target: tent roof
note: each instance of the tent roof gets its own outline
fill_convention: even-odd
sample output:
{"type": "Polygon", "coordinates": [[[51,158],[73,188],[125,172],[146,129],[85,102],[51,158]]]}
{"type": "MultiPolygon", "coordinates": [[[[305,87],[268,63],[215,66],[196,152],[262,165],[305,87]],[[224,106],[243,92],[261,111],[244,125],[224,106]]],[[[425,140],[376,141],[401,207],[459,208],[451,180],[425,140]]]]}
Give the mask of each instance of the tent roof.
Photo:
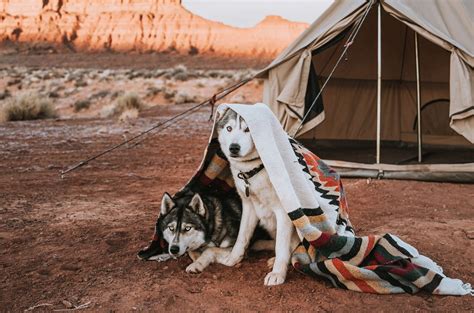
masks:
{"type": "MultiPolygon", "coordinates": [[[[303,127],[298,127],[305,112],[305,98],[312,59],[312,52],[320,48],[324,49],[340,34],[356,25],[366,25],[371,19],[366,19],[374,5],[380,3],[384,12],[435,45],[449,52],[449,75],[444,73],[443,77],[449,78],[449,113],[450,127],[474,144],[474,29],[473,25],[474,1],[468,0],[337,0],[304,32],[266,68],[257,73],[257,77],[267,78],[264,90],[264,100],[272,109],[286,130],[292,134],[297,131],[297,137],[314,128],[324,120],[324,111],[304,122],[303,127]]],[[[359,68],[366,65],[365,72],[375,73],[373,61],[360,47],[358,53],[367,64],[360,63],[359,68]]],[[[388,65],[386,68],[394,70],[397,63],[394,58],[406,55],[398,52],[397,56],[383,56],[382,63],[388,65]]],[[[390,27],[390,23],[382,23],[382,38],[384,32],[393,38],[396,27],[390,27]]],[[[435,67],[442,65],[432,50],[429,58],[435,67]]],[[[371,78],[367,75],[363,76],[338,76],[342,78],[363,80],[371,78]]],[[[375,35],[362,41],[367,47],[377,40],[375,35]]],[[[372,27],[364,32],[377,33],[377,27],[372,27]]],[[[359,41],[361,36],[354,39],[354,47],[359,41]]],[[[391,79],[389,74],[381,79],[391,79]]],[[[358,67],[354,66],[351,70],[355,71],[358,67]]],[[[443,68],[448,64],[443,63],[443,68]]]]}
{"type": "MultiPolygon", "coordinates": [[[[473,23],[474,9],[474,1],[468,0],[421,0],[417,1],[409,0],[380,0],[385,10],[389,10],[391,14],[400,20],[407,20],[426,30],[433,35],[459,49],[469,64],[474,67],[474,27],[473,23]]],[[[266,75],[269,70],[302,52],[302,50],[310,45],[314,46],[316,42],[327,36],[329,32],[338,30],[333,28],[346,28],[363,15],[365,9],[373,4],[375,0],[336,0],[327,10],[302,33],[299,37],[274,59],[272,63],[256,75],[261,77],[266,75]],[[341,23],[346,19],[348,23],[341,23]]]]}

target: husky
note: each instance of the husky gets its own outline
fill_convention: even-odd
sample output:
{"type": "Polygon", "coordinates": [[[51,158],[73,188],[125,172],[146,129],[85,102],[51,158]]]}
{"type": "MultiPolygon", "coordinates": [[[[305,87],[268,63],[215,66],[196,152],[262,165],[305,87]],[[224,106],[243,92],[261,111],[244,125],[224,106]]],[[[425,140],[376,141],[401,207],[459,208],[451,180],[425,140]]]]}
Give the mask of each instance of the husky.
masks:
{"type": "Polygon", "coordinates": [[[281,284],[285,281],[292,251],[296,248],[300,241],[296,230],[280,201],[274,189],[256,149],[247,124],[235,111],[228,109],[216,125],[219,143],[222,151],[228,159],[237,190],[242,200],[242,215],[238,235],[234,246],[221,263],[228,266],[234,266],[242,260],[250,242],[252,236],[259,223],[275,241],[275,257],[268,261],[273,270],[264,277],[264,285],[269,286],[281,284]]]}
{"type": "Polygon", "coordinates": [[[222,258],[224,253],[232,247],[237,237],[240,223],[241,211],[241,204],[238,195],[223,197],[218,197],[196,193],[192,195],[186,195],[173,198],[166,192],[162,199],[160,215],[162,216],[158,222],[157,226],[168,243],[169,256],[176,258],[188,253],[193,262],[186,268],[186,272],[193,273],[201,272],[210,264],[222,258]]]}

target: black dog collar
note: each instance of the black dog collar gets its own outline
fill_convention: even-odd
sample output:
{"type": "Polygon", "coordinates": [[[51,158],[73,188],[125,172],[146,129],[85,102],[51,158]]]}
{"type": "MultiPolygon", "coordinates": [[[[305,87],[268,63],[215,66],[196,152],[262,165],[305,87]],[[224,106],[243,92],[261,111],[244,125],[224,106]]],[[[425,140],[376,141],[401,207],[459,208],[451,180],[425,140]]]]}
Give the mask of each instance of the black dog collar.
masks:
{"type": "Polygon", "coordinates": [[[248,180],[260,172],[264,167],[263,162],[261,165],[247,172],[239,172],[237,175],[238,178],[243,180],[245,184],[245,193],[248,198],[250,194],[250,184],[248,180]]]}

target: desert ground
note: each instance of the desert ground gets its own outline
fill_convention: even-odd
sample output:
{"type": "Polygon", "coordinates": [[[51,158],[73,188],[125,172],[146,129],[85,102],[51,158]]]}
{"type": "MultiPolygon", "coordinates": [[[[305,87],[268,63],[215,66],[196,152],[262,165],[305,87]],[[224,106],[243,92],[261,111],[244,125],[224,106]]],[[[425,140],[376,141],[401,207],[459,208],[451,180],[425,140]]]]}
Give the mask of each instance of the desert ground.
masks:
{"type": "MultiPolygon", "coordinates": [[[[290,269],[286,284],[270,288],[263,286],[267,260],[272,253],[252,253],[234,268],[214,264],[201,274],[187,274],[184,270],[191,260],[186,257],[161,263],[140,261],[135,255],[151,238],[162,195],[165,191],[173,193],[186,183],[198,166],[210,132],[209,108],[204,108],[165,130],[148,136],[138,144],[131,144],[104,156],[63,178],[59,176],[59,171],[140,132],[190,107],[215,91],[253,72],[237,68],[258,67],[263,65],[229,60],[181,59],[168,56],[138,56],[134,59],[118,55],[58,55],[0,56],[0,104],[26,91],[50,97],[57,110],[57,118],[44,120],[0,123],[0,312],[45,312],[76,309],[83,311],[170,311],[183,312],[194,311],[401,312],[409,311],[474,312],[474,297],[442,297],[421,293],[414,295],[371,295],[336,289],[324,280],[306,276],[290,269]],[[120,94],[133,91],[144,104],[133,114],[108,114],[120,94]]],[[[447,275],[473,283],[474,185],[381,180],[345,179],[352,224],[360,235],[391,232],[398,235],[443,266],[447,275]]],[[[256,80],[231,96],[226,101],[243,102],[259,102],[262,85],[256,80]]]]}

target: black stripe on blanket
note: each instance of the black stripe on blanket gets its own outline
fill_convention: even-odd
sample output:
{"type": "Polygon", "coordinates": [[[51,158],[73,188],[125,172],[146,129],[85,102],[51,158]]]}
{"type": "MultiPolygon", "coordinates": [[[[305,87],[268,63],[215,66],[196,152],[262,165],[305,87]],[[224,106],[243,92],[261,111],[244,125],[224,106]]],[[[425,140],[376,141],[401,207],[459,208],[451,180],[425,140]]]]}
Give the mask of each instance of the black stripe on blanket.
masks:
{"type": "Polygon", "coordinates": [[[310,247],[312,245],[304,238],[303,237],[302,243],[304,247],[306,250],[307,252],[310,247]]]}
{"type": "Polygon", "coordinates": [[[398,250],[405,255],[409,257],[415,257],[410,253],[404,248],[399,245],[398,244],[393,238],[390,234],[386,234],[382,237],[384,238],[394,247],[398,250]]]}
{"type": "Polygon", "coordinates": [[[307,216],[307,217],[314,216],[322,215],[324,214],[323,210],[319,207],[315,208],[300,208],[288,213],[288,215],[292,221],[294,221],[302,217],[307,216]]]}
{"type": "Polygon", "coordinates": [[[344,289],[348,289],[344,284],[340,282],[336,275],[333,274],[329,271],[324,262],[317,262],[316,265],[320,272],[321,272],[327,276],[332,278],[332,282],[338,287],[344,289]]]}
{"type": "Polygon", "coordinates": [[[392,285],[398,287],[402,289],[407,293],[412,294],[414,294],[417,290],[409,286],[402,284],[399,279],[397,279],[393,277],[389,273],[388,274],[384,268],[384,266],[380,266],[373,270],[375,274],[377,274],[381,279],[386,281],[392,285]]]}
{"type": "Polygon", "coordinates": [[[436,273],[431,282],[422,287],[422,289],[431,293],[433,293],[436,288],[440,285],[441,281],[443,278],[441,275],[437,274],[436,273]]]}
{"type": "Polygon", "coordinates": [[[355,237],[354,239],[354,243],[352,247],[348,253],[340,256],[339,258],[343,261],[346,261],[351,259],[357,255],[360,251],[360,248],[362,243],[362,239],[360,238],[355,237]]]}
{"type": "Polygon", "coordinates": [[[309,217],[310,216],[315,216],[322,215],[324,214],[323,210],[319,207],[315,208],[302,208],[302,210],[303,214],[309,217]]]}
{"type": "Polygon", "coordinates": [[[304,214],[302,210],[303,209],[297,209],[293,211],[288,213],[288,215],[292,221],[296,220],[304,216],[304,214]]]}

